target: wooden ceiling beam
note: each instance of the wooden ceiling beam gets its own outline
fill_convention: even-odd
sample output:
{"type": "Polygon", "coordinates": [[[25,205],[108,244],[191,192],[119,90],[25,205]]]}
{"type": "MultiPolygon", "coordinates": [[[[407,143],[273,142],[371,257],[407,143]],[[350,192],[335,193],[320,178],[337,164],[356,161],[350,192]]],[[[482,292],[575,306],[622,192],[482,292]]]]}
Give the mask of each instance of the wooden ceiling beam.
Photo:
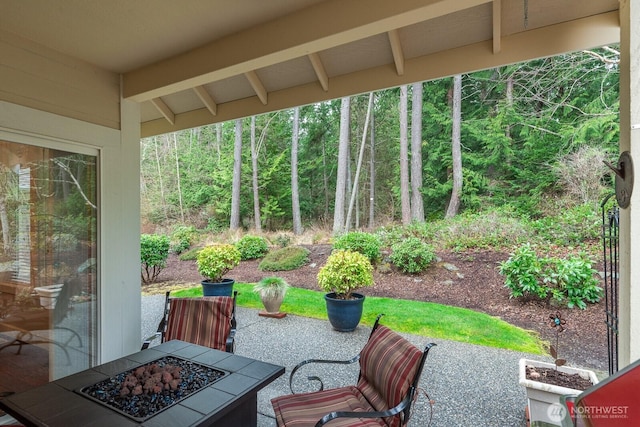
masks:
{"type": "Polygon", "coordinates": [[[489,3],[494,0],[393,0],[326,0],[288,15],[211,42],[196,49],[123,74],[123,97],[129,100],[140,102],[221,80],[290,60],[305,56],[312,52],[319,52],[393,30],[489,3]]]}
{"type": "Polygon", "coordinates": [[[404,61],[405,63],[404,55],[400,39],[398,30],[396,29],[387,32],[388,36],[391,47],[395,65],[397,74],[400,76],[404,74],[404,61]]]}
{"type": "Polygon", "coordinates": [[[492,4],[493,12],[493,53],[496,54],[500,53],[501,47],[501,28],[502,24],[501,13],[502,8],[501,5],[501,0],[493,0],[493,6],[492,4]]]}
{"type": "Polygon", "coordinates": [[[263,105],[267,105],[268,99],[268,94],[262,82],[256,72],[252,70],[245,73],[245,75],[252,87],[258,97],[263,105]]]}
{"type": "Polygon", "coordinates": [[[317,53],[312,53],[308,55],[308,57],[313,67],[320,84],[325,92],[329,90],[329,79],[321,59],[317,53]]]}
{"type": "Polygon", "coordinates": [[[165,102],[160,98],[155,98],[150,101],[155,107],[171,125],[175,125],[175,114],[165,102]]]}
{"type": "Polygon", "coordinates": [[[146,137],[209,124],[280,110],[392,87],[467,73],[538,58],[550,56],[620,42],[619,13],[615,11],[502,37],[500,54],[493,54],[490,40],[406,60],[404,74],[400,77],[390,64],[349,74],[332,77],[329,91],[324,91],[316,81],[306,84],[269,93],[269,105],[264,105],[254,97],[219,104],[217,117],[213,118],[207,108],[176,114],[176,125],[170,125],[162,118],[151,120],[141,124],[141,136],[146,137]]]}
{"type": "Polygon", "coordinates": [[[217,105],[213,98],[203,86],[197,86],[193,88],[193,89],[196,94],[213,116],[217,115],[217,105]]]}

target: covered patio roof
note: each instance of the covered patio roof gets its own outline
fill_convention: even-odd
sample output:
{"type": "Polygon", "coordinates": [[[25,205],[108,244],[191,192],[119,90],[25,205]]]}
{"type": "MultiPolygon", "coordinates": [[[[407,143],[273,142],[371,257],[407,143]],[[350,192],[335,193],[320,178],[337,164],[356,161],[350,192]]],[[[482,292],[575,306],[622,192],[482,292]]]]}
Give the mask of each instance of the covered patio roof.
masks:
{"type": "MultiPolygon", "coordinates": [[[[220,0],[213,2],[209,0],[109,0],[3,0],[0,18],[0,36],[24,39],[82,61],[121,78],[123,97],[141,104],[141,136],[149,136],[346,96],[618,42],[620,37],[619,0],[397,0],[220,0]]],[[[57,110],[51,106],[53,113],[86,119],[80,112],[57,110]]],[[[11,83],[12,70],[0,68],[0,78],[11,83]]],[[[11,87],[0,87],[6,99],[11,99],[11,87]]],[[[48,106],[32,105],[46,111],[48,106]]]]}
{"type": "MultiPolygon", "coordinates": [[[[99,361],[109,361],[135,351],[141,338],[131,324],[140,320],[139,288],[129,285],[139,281],[140,138],[332,99],[620,42],[620,151],[628,151],[636,158],[640,155],[639,34],[640,6],[629,0],[325,0],[1,0],[0,5],[0,137],[8,141],[60,149],[96,151],[100,154],[101,229],[100,258],[100,308],[99,361]]],[[[632,339],[640,334],[640,270],[636,261],[640,252],[640,218],[637,189],[628,208],[620,210],[619,362],[622,367],[640,357],[640,341],[632,339]]]]}

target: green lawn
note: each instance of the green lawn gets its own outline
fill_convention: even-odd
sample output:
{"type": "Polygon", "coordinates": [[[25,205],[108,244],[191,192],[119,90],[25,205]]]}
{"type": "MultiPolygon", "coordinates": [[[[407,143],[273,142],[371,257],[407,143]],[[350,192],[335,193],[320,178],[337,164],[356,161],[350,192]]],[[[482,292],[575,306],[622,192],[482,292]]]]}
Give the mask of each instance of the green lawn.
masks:
{"type": "MultiPolygon", "coordinates": [[[[457,341],[536,354],[544,354],[544,344],[535,333],[514,326],[495,317],[468,309],[426,302],[375,297],[367,297],[365,302],[362,323],[371,326],[379,313],[384,313],[383,323],[396,331],[431,337],[457,341]]],[[[322,292],[291,287],[288,291],[281,308],[283,312],[312,318],[327,319],[326,308],[322,292]]],[[[233,289],[238,291],[238,306],[258,309],[263,308],[258,295],[253,292],[253,284],[236,283],[233,289]]],[[[172,292],[172,296],[193,297],[203,295],[200,286],[172,292]]]]}

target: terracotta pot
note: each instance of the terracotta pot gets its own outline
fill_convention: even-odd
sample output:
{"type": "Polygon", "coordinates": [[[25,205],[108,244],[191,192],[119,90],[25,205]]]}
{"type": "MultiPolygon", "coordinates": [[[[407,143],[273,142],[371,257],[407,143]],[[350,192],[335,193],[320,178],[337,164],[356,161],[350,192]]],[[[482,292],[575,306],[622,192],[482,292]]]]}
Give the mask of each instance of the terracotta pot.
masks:
{"type": "Polygon", "coordinates": [[[265,311],[270,314],[276,314],[280,312],[280,308],[282,304],[283,300],[283,295],[279,295],[274,297],[268,298],[261,295],[261,300],[265,308],[265,311]]]}

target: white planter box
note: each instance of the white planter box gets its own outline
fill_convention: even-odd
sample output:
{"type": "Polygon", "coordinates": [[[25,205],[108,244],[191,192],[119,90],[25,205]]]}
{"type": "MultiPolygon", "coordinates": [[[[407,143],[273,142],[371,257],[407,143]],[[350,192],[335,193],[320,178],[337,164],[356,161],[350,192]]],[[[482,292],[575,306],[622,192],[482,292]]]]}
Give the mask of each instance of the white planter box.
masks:
{"type": "Polygon", "coordinates": [[[56,284],[52,285],[39,287],[34,288],[37,294],[40,298],[40,305],[47,309],[54,309],[58,295],[62,289],[63,284],[56,284]]]}
{"type": "MultiPolygon", "coordinates": [[[[556,369],[555,364],[540,361],[536,361],[522,358],[519,362],[519,384],[525,387],[527,396],[530,422],[541,421],[553,425],[561,426],[563,417],[566,415],[566,411],[560,401],[560,396],[567,395],[577,396],[583,391],[526,379],[526,366],[528,365],[536,367],[556,369]]],[[[593,371],[565,366],[561,366],[556,368],[562,372],[573,374],[577,373],[585,379],[589,379],[594,384],[598,383],[598,379],[593,371]]]]}

